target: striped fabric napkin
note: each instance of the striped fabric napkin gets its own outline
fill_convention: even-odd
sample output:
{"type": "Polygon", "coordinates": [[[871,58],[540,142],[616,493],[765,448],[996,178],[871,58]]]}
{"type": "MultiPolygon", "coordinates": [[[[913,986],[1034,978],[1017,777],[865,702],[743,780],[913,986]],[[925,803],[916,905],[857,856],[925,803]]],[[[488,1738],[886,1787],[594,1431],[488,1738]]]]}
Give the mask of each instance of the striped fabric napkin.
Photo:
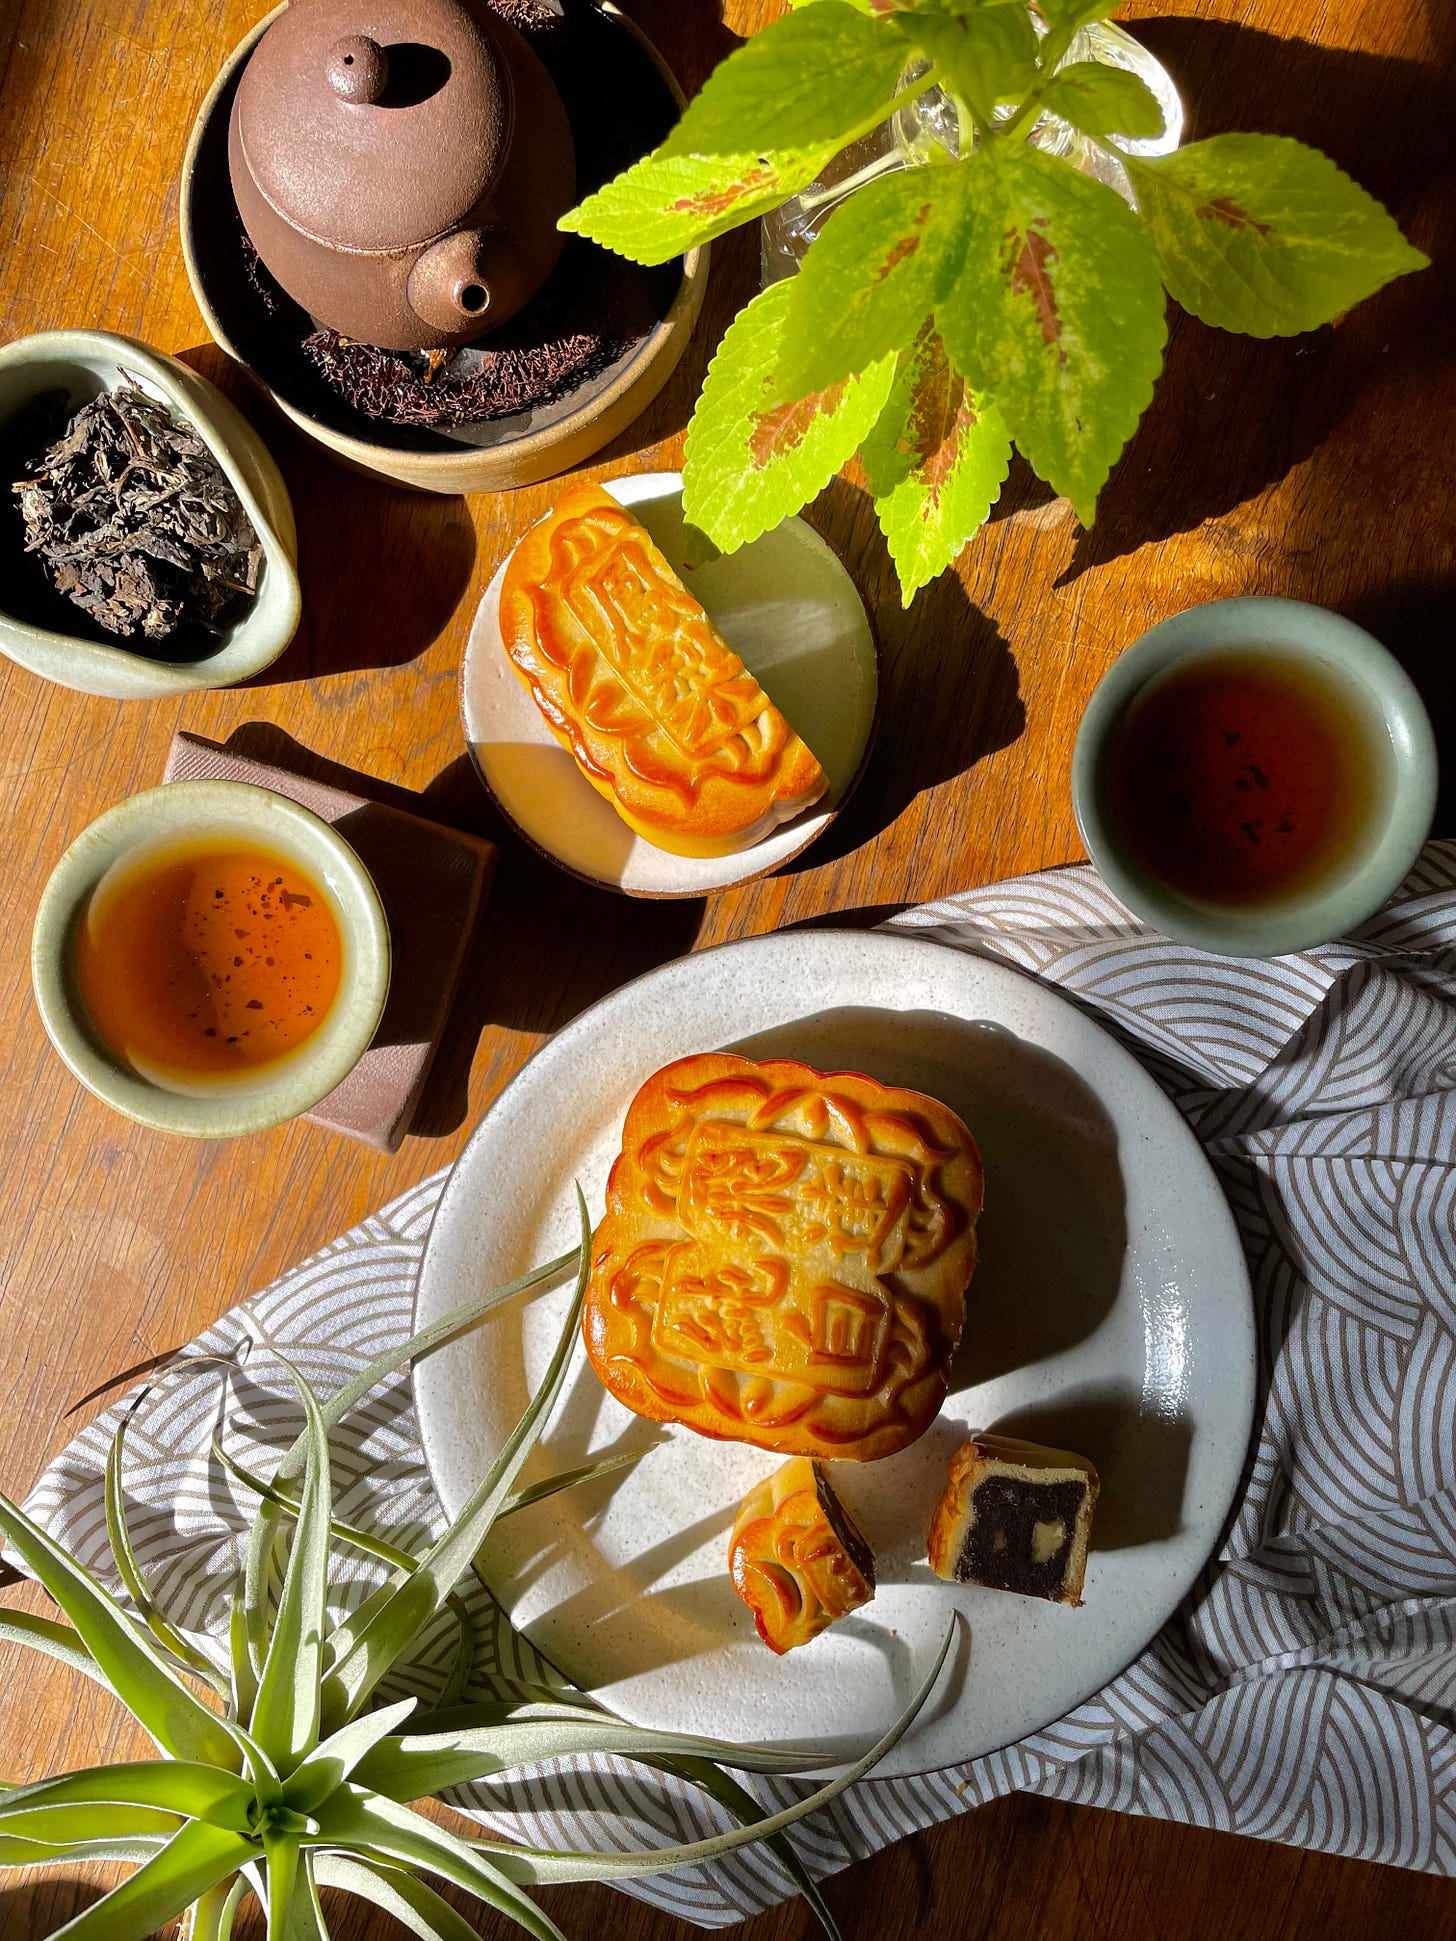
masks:
{"type": "MultiPolygon", "coordinates": [[[[1175,1100],[1212,1160],[1236,1213],[1251,1266],[1261,1351],[1259,1425],[1242,1494],[1219,1554],[1155,1642],[1104,1691],[1046,1730],[989,1757],[919,1778],[863,1783],[795,1836],[810,1867],[827,1874],[910,1832],[1017,1789],[1444,1873],[1456,1870],[1456,842],[1432,843],[1392,904],[1348,941],[1268,964],[1212,959],[1146,931],[1085,866],[999,884],[904,913],[891,926],[1013,964],[1054,985],[1110,1027],[1175,1100]]],[[[325,1394],[410,1330],[415,1276],[444,1175],[435,1176],[218,1321],[191,1348],[235,1361],[234,1375],[179,1369],[156,1381],[133,1420],[125,1481],[139,1552],[161,1598],[200,1639],[215,1625],[237,1561],[244,1514],[206,1455],[219,1425],[241,1460],[265,1471],[296,1431],[296,1405],[261,1336],[277,1339],[325,1394]]],[[[528,1772],[456,1799],[490,1828],[547,1846],[654,1845],[691,1838],[721,1823],[696,1792],[616,1758],[528,1772]]],[[[414,1542],[440,1527],[418,1440],[408,1381],[402,1376],[378,1388],[335,1453],[340,1516],[414,1542]]],[[[27,1508],[109,1582],[101,1477],[111,1431],[128,1397],[81,1434],[40,1479],[27,1508]]],[[[703,1926],[729,1925],[793,1891],[773,1860],[749,1851],[711,1869],[655,1878],[628,1889],[703,1926]]],[[[482,1594],[478,1695],[548,1673],[482,1594]]],[[[421,1689],[443,1675],[450,1636],[415,1669],[421,1689]]],[[[352,1603],[373,1580],[364,1557],[340,1597],[352,1603]]],[[[765,1800],[787,1800],[793,1782],[755,1782],[765,1800]]]]}

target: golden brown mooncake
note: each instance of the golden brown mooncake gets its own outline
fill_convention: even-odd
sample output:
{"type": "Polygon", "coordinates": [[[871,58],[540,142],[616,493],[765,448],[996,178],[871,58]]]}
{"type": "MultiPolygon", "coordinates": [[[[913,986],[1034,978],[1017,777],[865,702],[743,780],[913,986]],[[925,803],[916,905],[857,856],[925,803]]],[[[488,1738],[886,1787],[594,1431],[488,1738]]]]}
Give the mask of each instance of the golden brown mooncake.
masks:
{"type": "Polygon", "coordinates": [[[932,1568],[944,1579],[1044,1598],[1074,1606],[1080,1605],[1099,1479],[1093,1463],[1078,1454],[1012,1438],[981,1432],[962,1444],[951,1460],[947,1485],[934,1513],[926,1547],[932,1568]]]}
{"type": "Polygon", "coordinates": [[[809,1642],[832,1623],[872,1599],[875,1589],[873,1553],[836,1495],[821,1466],[810,1458],[793,1456],[745,1496],[735,1518],[727,1556],[734,1589],[752,1611],[760,1637],[779,1655],[809,1642]]]}
{"type": "Polygon", "coordinates": [[[573,756],[585,777],[648,842],[685,856],[719,856],[753,845],[819,799],[828,785],[824,770],[683,585],[641,524],[600,486],[579,483],[522,539],[505,568],[498,607],[505,650],[552,731],[573,756]]]}
{"type": "Polygon", "coordinates": [[[804,1064],[708,1052],[670,1064],[647,1081],[629,1107],[596,1240],[582,1326],[590,1359],[608,1390],[637,1414],[785,1453],[862,1461],[892,1455],[921,1436],[943,1404],[948,1366],[965,1322],[964,1294],[974,1269],[984,1179],[976,1143],[957,1115],[930,1098],[851,1073],[823,1074],[804,1064]]]}

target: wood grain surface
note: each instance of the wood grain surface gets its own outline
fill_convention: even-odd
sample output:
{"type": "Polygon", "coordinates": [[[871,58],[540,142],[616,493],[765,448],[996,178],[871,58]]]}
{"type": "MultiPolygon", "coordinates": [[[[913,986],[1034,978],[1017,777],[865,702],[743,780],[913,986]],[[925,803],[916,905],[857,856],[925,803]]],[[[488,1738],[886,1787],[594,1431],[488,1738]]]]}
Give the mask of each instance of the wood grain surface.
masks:
{"type": "MultiPolygon", "coordinates": [[[[133,1128],[81,1090],[50,1051],[30,997],[27,940],[36,896],[63,848],[99,811],[159,779],[174,728],[286,752],[478,831],[503,836],[466,759],[456,712],[456,673],[473,604],[515,535],[550,505],[552,486],[469,500],[418,497],[349,475],[283,425],[205,340],[184,276],[176,230],[178,165],[196,104],[264,0],[5,0],[0,10],[0,339],[74,323],[117,328],[175,352],[224,386],[270,439],[298,508],[306,611],[297,641],[256,686],[168,703],[111,703],[51,687],[6,663],[0,673],[0,785],[5,863],[0,941],[0,1273],[0,1485],[18,1497],[78,1425],[70,1404],[113,1371],[181,1343],[237,1299],[454,1155],[487,1105],[547,1034],[624,980],[694,947],[804,921],[864,914],[1081,856],[1067,789],[1071,740],[1088,693],[1117,651],[1152,622],[1211,595],[1277,591],[1323,602],[1366,624],[1403,659],[1426,695],[1446,754],[1453,748],[1456,393],[1453,269],[1456,10],[1448,0],[1140,0],[1124,13],[1176,75],[1198,135],[1241,126],[1315,141],[1387,202],[1436,267],[1399,283],[1331,330],[1271,344],[1223,336],[1175,314],[1165,377],[1088,534],[1023,471],[960,564],[903,613],[867,499],[853,480],[835,482],[811,511],[871,602],[889,665],[883,732],[864,786],[824,843],[774,877],[697,903],[634,904],[574,883],[503,837],[501,870],[416,1134],[390,1159],[304,1123],[231,1145],[193,1144],[133,1128]]],[[[1427,1877],[1016,1797],[902,1845],[836,1879],[828,1892],[849,1937],[1069,1941],[1073,1937],[1378,1938],[1456,1932],[1456,1887],[1427,1877]]],[[[37,1658],[0,1654],[0,1773],[14,1781],[142,1749],[105,1696],[37,1658]]],[[[718,246],[707,309],[692,349],[658,404],[591,469],[606,476],[677,463],[686,416],[717,338],[755,285],[756,244],[742,235],[718,246]]],[[[633,11],[692,91],[736,38],[780,11],[778,0],[634,0],[633,11]]],[[[569,1931],[665,1941],[689,1930],[607,1890],[567,1889],[543,1897],[569,1931]]],[[[97,1895],[96,1879],[50,1875],[0,1889],[3,1941],[42,1936],[97,1895]]],[[[751,1941],[807,1936],[807,1914],[791,1907],[750,1922],[751,1941]]],[[[387,1922],[340,1918],[340,1938],[383,1937],[387,1922]]],[[[42,1609],[28,1586],[6,1595],[42,1609]]]]}

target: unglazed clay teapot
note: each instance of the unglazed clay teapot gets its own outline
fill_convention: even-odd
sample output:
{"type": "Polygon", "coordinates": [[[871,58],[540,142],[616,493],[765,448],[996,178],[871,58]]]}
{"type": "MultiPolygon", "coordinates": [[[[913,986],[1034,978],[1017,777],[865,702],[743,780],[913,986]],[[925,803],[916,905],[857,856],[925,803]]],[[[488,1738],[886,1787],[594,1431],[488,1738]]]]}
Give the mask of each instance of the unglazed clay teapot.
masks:
{"type": "Polygon", "coordinates": [[[399,350],[457,347],[498,326],[524,305],[550,273],[563,243],[555,222],[575,198],[575,152],[564,108],[544,68],[521,36],[477,0],[292,0],[259,41],[242,74],[229,121],[229,157],[232,188],[245,228],[265,265],[286,291],[321,323],[359,341],[399,350]]]}

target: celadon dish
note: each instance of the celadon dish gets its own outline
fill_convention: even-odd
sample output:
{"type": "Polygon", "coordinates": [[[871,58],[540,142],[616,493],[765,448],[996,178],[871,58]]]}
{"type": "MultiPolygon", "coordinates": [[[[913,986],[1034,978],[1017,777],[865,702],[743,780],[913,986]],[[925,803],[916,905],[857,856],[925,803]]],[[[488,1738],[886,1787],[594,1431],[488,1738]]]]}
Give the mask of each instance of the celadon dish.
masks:
{"type": "Polygon", "coordinates": [[[1264,959],[1312,948],[1358,928],[1392,896],[1415,862],[1435,815],[1438,774],[1435,740],[1427,712],[1409,676],[1385,647],[1357,624],[1316,605],[1276,596],[1243,596],[1202,603],[1156,625],[1133,642],[1104,674],[1083,715],[1073,754],[1072,793],[1077,823],[1092,860],[1107,883],[1134,913],[1170,937],[1216,954],[1264,959]],[[1131,705],[1148,683],[1175,666],[1224,649],[1252,649],[1303,663],[1342,685],[1370,718],[1383,720],[1388,745],[1376,785],[1373,813],[1366,837],[1346,858],[1308,889],[1269,903],[1232,906],[1203,903],[1174,891],[1134,860],[1107,806],[1108,756],[1131,705]]]}
{"type": "MultiPolygon", "coordinates": [[[[264,563],[255,595],[234,621],[219,632],[214,649],[201,658],[171,663],[149,651],[37,626],[7,610],[0,590],[0,652],[37,675],[80,692],[118,699],[146,699],[234,685],[261,672],[281,655],[296,632],[301,612],[295,521],[291,501],[277,465],[257,432],[218,389],[186,365],[131,338],[102,331],[74,329],[29,336],[0,348],[0,434],[26,406],[48,393],[65,393],[67,416],[129,376],[197,431],[241,500],[263,547],[264,563]]],[[[39,454],[10,454],[11,469],[39,454]]]]}
{"type": "Polygon", "coordinates": [[[218,780],[172,782],[133,797],[97,818],[67,849],[42,892],[32,936],[32,979],[37,1002],[49,1038],[69,1068],[89,1090],[129,1118],[161,1130],[198,1137],[229,1138],[274,1127],[312,1108],[347,1077],[372,1040],[388,994],[391,954],[388,922],[374,883],[356,853],[327,823],[291,800],[252,785],[218,780]],[[132,1068],[99,1036],[86,1010],[74,973],[74,940],[92,894],[115,864],[182,841],[213,837],[250,842],[291,862],[326,892],[338,925],[342,947],[340,981],[333,1005],[317,1030],[285,1056],[240,1076],[198,1082],[185,1091],[156,1084],[132,1068]]]}

